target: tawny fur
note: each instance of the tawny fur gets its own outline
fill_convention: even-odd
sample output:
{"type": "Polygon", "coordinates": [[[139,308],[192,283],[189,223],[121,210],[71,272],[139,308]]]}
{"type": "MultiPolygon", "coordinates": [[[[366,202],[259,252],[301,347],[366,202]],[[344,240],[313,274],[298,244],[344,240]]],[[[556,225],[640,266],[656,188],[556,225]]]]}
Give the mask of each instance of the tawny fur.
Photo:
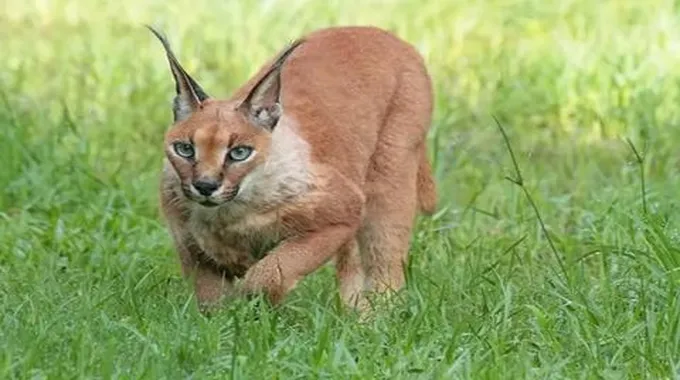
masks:
{"type": "Polygon", "coordinates": [[[213,305],[231,291],[234,279],[242,276],[242,293],[264,292],[272,303],[279,303],[300,279],[334,258],[341,297],[349,306],[361,305],[365,291],[383,292],[400,289],[404,283],[403,268],[415,217],[419,211],[430,215],[436,208],[437,194],[426,152],[426,139],[433,107],[431,82],[422,59],[415,48],[390,33],[373,27],[334,27],[310,33],[280,62],[278,83],[271,61],[227,100],[216,100],[206,96],[169,54],[177,83],[176,121],[165,137],[166,158],[161,187],[161,205],[187,277],[194,276],[197,299],[201,305],[213,305]],[[218,205],[202,206],[191,183],[203,177],[221,181],[211,200],[218,205]],[[244,162],[228,162],[224,154],[238,143],[254,147],[254,155],[244,162]],[[173,152],[172,143],[179,140],[192,142],[197,156],[190,162],[173,152]],[[262,127],[273,120],[277,122],[270,128],[262,127]],[[251,107],[242,107],[245,98],[251,107]]]}

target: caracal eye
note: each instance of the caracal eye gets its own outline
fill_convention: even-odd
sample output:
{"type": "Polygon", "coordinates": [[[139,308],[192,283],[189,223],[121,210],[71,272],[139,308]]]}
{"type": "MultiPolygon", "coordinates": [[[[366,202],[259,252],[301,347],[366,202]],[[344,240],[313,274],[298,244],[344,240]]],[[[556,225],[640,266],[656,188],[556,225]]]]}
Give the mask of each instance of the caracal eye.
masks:
{"type": "Polygon", "coordinates": [[[233,161],[242,161],[246,159],[251,155],[253,150],[251,147],[243,146],[238,146],[236,147],[231,149],[228,154],[229,158],[233,161]]]}
{"type": "Polygon", "coordinates": [[[173,147],[175,151],[180,157],[187,158],[193,158],[195,154],[195,152],[194,148],[191,144],[184,142],[177,142],[173,144],[173,147]]]}

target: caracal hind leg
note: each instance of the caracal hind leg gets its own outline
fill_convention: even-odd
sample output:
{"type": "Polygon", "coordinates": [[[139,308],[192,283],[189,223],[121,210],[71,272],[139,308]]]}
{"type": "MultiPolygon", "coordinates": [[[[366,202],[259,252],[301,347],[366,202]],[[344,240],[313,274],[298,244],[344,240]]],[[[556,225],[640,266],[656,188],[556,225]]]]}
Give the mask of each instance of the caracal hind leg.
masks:
{"type": "Polygon", "coordinates": [[[380,294],[400,290],[405,283],[404,266],[407,260],[411,235],[418,207],[418,173],[427,129],[431,121],[432,101],[429,80],[423,78],[419,69],[402,73],[399,90],[392,100],[391,113],[387,115],[366,176],[365,193],[366,198],[365,215],[359,234],[359,244],[369,289],[380,294]]]}
{"type": "Polygon", "coordinates": [[[369,288],[373,292],[381,294],[400,290],[404,284],[404,265],[407,261],[411,234],[417,208],[416,180],[418,161],[416,152],[402,152],[402,154],[385,156],[386,162],[394,163],[394,167],[388,163],[382,167],[390,170],[376,170],[371,175],[369,194],[367,198],[365,218],[359,232],[359,243],[369,288]],[[397,164],[400,169],[394,171],[390,169],[396,169],[397,164]]]}
{"type": "Polygon", "coordinates": [[[358,239],[354,238],[338,251],[335,262],[336,278],[340,295],[345,306],[360,311],[364,310],[365,304],[365,300],[364,295],[366,278],[359,250],[358,239]]]}

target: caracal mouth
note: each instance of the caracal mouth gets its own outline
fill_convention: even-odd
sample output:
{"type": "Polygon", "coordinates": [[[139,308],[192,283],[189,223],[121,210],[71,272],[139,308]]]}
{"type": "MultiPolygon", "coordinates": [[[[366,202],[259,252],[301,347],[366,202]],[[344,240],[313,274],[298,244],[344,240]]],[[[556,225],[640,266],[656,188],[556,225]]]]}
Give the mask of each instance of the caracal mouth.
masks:
{"type": "Polygon", "coordinates": [[[198,201],[196,202],[205,207],[206,207],[210,208],[218,206],[221,204],[208,199],[200,201],[198,201]]]}

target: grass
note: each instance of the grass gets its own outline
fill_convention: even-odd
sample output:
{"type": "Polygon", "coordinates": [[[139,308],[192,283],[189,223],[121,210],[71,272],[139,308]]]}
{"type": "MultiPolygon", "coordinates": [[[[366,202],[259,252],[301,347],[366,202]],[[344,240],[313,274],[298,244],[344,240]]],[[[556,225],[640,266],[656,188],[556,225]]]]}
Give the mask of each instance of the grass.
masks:
{"type": "Polygon", "coordinates": [[[680,165],[677,143],[680,139],[680,12],[675,2],[502,0],[421,2],[409,0],[386,2],[284,1],[77,1],[27,2],[7,0],[0,7],[0,129],[4,143],[0,189],[0,378],[433,378],[668,379],[680,377],[680,234],[677,214],[680,165]],[[308,277],[278,311],[239,301],[209,320],[197,313],[190,288],[181,279],[175,253],[158,212],[156,191],[161,160],[160,139],[171,118],[172,81],[161,47],[142,24],[152,23],[165,30],[185,67],[215,96],[226,96],[284,44],[303,33],[329,24],[371,24],[390,29],[415,44],[426,58],[436,85],[437,105],[430,141],[441,196],[441,212],[433,218],[421,218],[413,238],[408,287],[400,304],[364,325],[338,307],[331,267],[308,277]]]}

